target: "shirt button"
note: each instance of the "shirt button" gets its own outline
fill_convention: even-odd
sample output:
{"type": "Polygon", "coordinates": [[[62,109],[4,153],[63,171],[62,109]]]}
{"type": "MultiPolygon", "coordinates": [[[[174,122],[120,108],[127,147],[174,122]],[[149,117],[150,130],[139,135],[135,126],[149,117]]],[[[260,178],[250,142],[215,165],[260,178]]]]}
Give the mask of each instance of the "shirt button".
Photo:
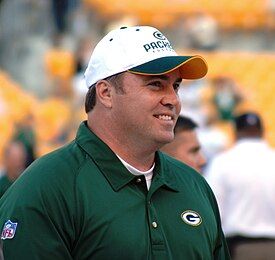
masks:
{"type": "Polygon", "coordinates": [[[136,183],[140,183],[142,181],[141,178],[137,178],[136,181],[136,183]]]}
{"type": "Polygon", "coordinates": [[[156,222],[152,222],[152,224],[153,228],[157,228],[158,224],[156,222]]]}

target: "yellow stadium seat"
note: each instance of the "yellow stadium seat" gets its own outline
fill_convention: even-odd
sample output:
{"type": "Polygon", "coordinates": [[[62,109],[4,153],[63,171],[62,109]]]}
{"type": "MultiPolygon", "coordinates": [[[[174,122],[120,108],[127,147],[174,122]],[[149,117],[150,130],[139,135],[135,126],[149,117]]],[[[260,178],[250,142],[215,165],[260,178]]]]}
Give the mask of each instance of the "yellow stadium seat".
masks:
{"type": "Polygon", "coordinates": [[[61,134],[68,122],[70,118],[70,108],[66,102],[60,99],[50,98],[43,101],[38,104],[35,113],[35,122],[36,120],[35,131],[39,141],[40,140],[50,142],[55,140],[61,134]]]}

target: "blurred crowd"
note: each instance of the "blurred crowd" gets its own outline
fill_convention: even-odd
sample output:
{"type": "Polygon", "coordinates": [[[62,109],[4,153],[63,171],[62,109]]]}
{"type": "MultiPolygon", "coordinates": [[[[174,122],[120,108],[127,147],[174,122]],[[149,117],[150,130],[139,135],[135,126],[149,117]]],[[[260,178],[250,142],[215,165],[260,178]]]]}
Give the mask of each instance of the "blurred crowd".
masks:
{"type": "MultiPolygon", "coordinates": [[[[239,200],[245,194],[250,194],[245,206],[249,208],[250,198],[255,197],[243,188],[252,181],[258,184],[258,178],[264,171],[266,180],[271,182],[274,177],[270,176],[274,171],[272,150],[265,161],[254,154],[240,154],[239,158],[222,155],[237,145],[241,138],[238,134],[240,129],[239,124],[257,126],[260,133],[241,137],[251,140],[262,140],[266,146],[275,146],[275,118],[273,114],[274,100],[275,96],[272,91],[275,78],[271,67],[275,68],[275,47],[271,43],[275,28],[274,1],[255,1],[255,12],[254,19],[258,19],[258,24],[250,17],[230,20],[220,14],[215,15],[198,9],[188,16],[188,10],[175,21],[166,26],[156,19],[149,20],[148,15],[142,17],[157,26],[161,25],[168,35],[173,34],[174,43],[179,52],[184,53],[185,48],[203,56],[209,63],[209,74],[206,78],[193,82],[183,81],[179,94],[182,105],[181,116],[192,119],[194,123],[191,129],[195,131],[197,148],[204,157],[198,157],[199,163],[197,169],[208,177],[221,205],[221,212],[226,234],[234,240],[231,244],[244,237],[269,238],[274,244],[275,234],[275,223],[270,227],[262,225],[252,233],[246,232],[247,227],[238,229],[232,227],[243,215],[231,220],[226,220],[230,205],[223,199],[238,195],[239,200]],[[256,176],[250,179],[250,175],[236,183],[226,175],[234,174],[236,179],[248,170],[256,176]],[[243,113],[247,116],[236,124],[236,115],[243,113]],[[260,10],[256,8],[258,2],[267,7],[260,10]],[[264,9],[268,15],[264,23],[262,13],[264,9]],[[218,172],[224,167],[229,168],[227,173],[218,172]],[[247,21],[242,29],[238,27],[243,21],[247,21]],[[270,163],[270,168],[262,167],[270,163]],[[251,159],[257,166],[249,163],[251,159]],[[269,233],[262,232],[269,228],[269,233]],[[234,42],[229,38],[234,36],[234,42]],[[250,170],[249,165],[255,170],[250,170]]],[[[136,15],[127,13],[123,15],[115,14],[105,6],[108,1],[101,3],[101,10],[99,1],[61,0],[44,1],[40,0],[0,0],[0,168],[0,196],[32,161],[44,154],[53,150],[72,139],[79,122],[85,119],[84,106],[84,99],[87,89],[83,80],[83,74],[92,50],[99,37],[111,28],[136,24],[144,21],[136,15]]],[[[265,188],[265,183],[258,193],[271,192],[262,198],[263,203],[269,203],[273,187],[265,188]]],[[[248,222],[252,227],[257,221],[256,214],[258,210],[256,206],[251,214],[253,222],[248,222]]],[[[166,152],[174,152],[178,144],[173,144],[166,152]]],[[[114,8],[125,10],[115,0],[114,8]]],[[[275,219],[275,209],[270,215],[275,219]]],[[[247,214],[241,210],[241,204],[239,214],[247,214]]],[[[233,198],[229,203],[236,203],[233,198]]]]}

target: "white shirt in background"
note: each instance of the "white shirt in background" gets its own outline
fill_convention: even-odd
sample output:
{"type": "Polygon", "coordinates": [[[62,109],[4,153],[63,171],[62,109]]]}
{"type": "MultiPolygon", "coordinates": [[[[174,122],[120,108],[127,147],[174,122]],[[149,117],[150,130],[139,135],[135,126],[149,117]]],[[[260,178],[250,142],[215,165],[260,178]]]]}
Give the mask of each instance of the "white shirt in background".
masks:
{"type": "Polygon", "coordinates": [[[220,210],[223,229],[226,236],[240,235],[250,237],[264,237],[275,238],[275,152],[268,146],[266,142],[260,139],[242,139],[236,143],[234,147],[227,151],[222,153],[214,158],[206,170],[205,176],[216,196],[220,210]]]}

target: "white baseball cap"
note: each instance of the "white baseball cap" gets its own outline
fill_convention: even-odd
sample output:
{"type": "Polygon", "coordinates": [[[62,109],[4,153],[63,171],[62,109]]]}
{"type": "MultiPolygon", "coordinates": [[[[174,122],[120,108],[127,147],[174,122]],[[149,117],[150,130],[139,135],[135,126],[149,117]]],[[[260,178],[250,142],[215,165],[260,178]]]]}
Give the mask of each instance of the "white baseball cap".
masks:
{"type": "Polygon", "coordinates": [[[165,74],[178,68],[180,69],[181,77],[184,79],[198,79],[204,77],[208,70],[206,62],[202,57],[197,55],[193,56],[179,56],[173,49],[168,39],[156,28],[148,26],[135,26],[131,27],[124,27],[110,31],[96,46],[92,54],[86,70],[84,74],[86,84],[88,88],[100,80],[119,73],[126,71],[137,74],[146,75],[158,75],[165,74]]]}

